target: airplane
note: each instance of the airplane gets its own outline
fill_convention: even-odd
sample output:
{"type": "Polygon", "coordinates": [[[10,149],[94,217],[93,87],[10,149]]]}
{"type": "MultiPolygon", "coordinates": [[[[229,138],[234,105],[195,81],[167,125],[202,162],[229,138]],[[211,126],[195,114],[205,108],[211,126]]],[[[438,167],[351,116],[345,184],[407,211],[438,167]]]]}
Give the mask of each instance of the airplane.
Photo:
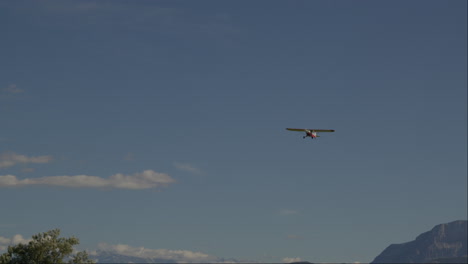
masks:
{"type": "Polygon", "coordinates": [[[292,131],[304,132],[307,134],[302,138],[304,139],[307,137],[311,137],[311,139],[313,139],[319,137],[321,137],[316,134],[319,132],[333,132],[336,130],[332,130],[328,129],[329,130],[323,129],[304,129],[290,128],[286,128],[287,130],[292,131]]]}

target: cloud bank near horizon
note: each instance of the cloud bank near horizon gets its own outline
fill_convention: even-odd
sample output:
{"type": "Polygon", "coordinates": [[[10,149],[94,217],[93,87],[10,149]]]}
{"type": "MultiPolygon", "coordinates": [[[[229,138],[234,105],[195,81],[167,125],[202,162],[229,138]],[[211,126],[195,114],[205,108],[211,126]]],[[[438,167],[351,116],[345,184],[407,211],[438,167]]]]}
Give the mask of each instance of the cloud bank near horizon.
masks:
{"type": "Polygon", "coordinates": [[[2,153],[4,154],[0,154],[0,168],[6,168],[17,165],[18,164],[26,164],[31,163],[42,164],[51,162],[53,160],[52,156],[48,155],[44,156],[29,157],[25,155],[21,155],[14,153],[2,153]]]}
{"type": "Polygon", "coordinates": [[[302,259],[298,257],[294,257],[290,258],[291,257],[285,257],[287,258],[283,258],[282,262],[284,263],[288,263],[301,262],[302,260],[302,259]]]}
{"type": "Polygon", "coordinates": [[[18,234],[17,234],[12,237],[13,238],[8,238],[0,236],[0,251],[4,251],[11,245],[15,245],[20,243],[25,244],[30,243],[28,242],[32,240],[30,239],[25,239],[22,235],[18,234]]]}
{"type": "MultiPolygon", "coordinates": [[[[127,245],[123,244],[111,245],[104,243],[100,243],[97,248],[102,251],[106,251],[120,255],[136,257],[154,259],[161,259],[169,261],[174,261],[178,263],[220,263],[220,258],[199,252],[195,252],[187,250],[179,250],[157,249],[150,249],[142,247],[134,247],[127,245]]],[[[98,254],[96,252],[91,252],[90,256],[98,254]]]]}
{"type": "Polygon", "coordinates": [[[32,185],[56,186],[74,188],[105,188],[128,189],[134,190],[164,187],[176,182],[173,178],[166,174],[162,173],[158,173],[152,170],[146,170],[141,173],[136,173],[132,175],[116,174],[113,175],[108,178],[103,178],[95,176],[82,175],[70,176],[51,176],[35,178],[28,178],[21,180],[13,175],[0,175],[0,187],[16,187],[32,185]]]}
{"type": "MultiPolygon", "coordinates": [[[[134,247],[124,244],[110,245],[106,243],[98,243],[98,250],[126,256],[137,257],[141,258],[165,260],[178,263],[221,263],[226,261],[215,256],[209,255],[201,252],[197,252],[186,250],[153,249],[150,249],[142,247],[134,247]]],[[[25,244],[29,243],[32,239],[25,239],[21,234],[17,234],[10,238],[0,236],[0,252],[7,250],[8,246],[16,245],[20,243],[25,244]]],[[[98,251],[87,251],[91,257],[98,255],[98,251]]],[[[228,261],[231,263],[234,261],[228,261]]]]}

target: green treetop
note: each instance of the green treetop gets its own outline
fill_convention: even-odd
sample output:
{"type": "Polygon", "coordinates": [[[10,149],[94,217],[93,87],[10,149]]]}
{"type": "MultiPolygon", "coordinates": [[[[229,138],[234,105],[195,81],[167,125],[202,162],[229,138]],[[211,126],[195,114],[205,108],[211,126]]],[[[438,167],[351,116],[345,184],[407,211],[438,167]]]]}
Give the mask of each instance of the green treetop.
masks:
{"type": "Polygon", "coordinates": [[[95,263],[88,256],[88,255],[85,251],[79,252],[72,256],[73,250],[73,246],[79,244],[79,240],[75,237],[65,238],[59,238],[60,232],[59,228],[32,236],[32,241],[27,244],[20,244],[9,246],[7,252],[1,255],[0,256],[0,264],[54,264],[71,263],[75,264],[82,263],[95,263]]]}

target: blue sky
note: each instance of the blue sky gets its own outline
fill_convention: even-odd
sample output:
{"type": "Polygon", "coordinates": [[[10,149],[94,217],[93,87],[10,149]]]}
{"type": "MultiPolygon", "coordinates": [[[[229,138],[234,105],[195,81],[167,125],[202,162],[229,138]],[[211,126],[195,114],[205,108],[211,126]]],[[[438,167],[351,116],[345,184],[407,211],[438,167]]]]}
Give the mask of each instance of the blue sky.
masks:
{"type": "Polygon", "coordinates": [[[183,250],[187,261],[233,258],[240,260],[279,262],[293,259],[314,262],[369,262],[390,244],[406,242],[437,224],[467,218],[467,28],[466,1],[117,1],[0,1],[0,197],[4,213],[0,222],[0,249],[7,244],[53,228],[60,228],[65,236],[74,235],[80,238],[80,248],[92,250],[100,248],[130,254],[143,246],[151,254],[162,254],[158,249],[183,250]],[[335,133],[323,134],[318,140],[302,139],[301,133],[285,131],[286,127],[336,129],[335,133]]]}

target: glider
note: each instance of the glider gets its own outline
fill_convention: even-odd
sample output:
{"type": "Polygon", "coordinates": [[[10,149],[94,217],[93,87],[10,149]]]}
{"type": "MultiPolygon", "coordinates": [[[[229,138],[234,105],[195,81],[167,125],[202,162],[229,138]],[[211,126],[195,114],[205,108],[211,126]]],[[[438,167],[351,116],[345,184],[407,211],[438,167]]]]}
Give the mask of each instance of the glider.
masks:
{"type": "Polygon", "coordinates": [[[287,130],[292,131],[305,132],[306,134],[307,135],[303,136],[304,140],[306,137],[311,137],[311,139],[313,139],[320,136],[317,135],[318,132],[333,132],[336,130],[326,129],[304,129],[290,128],[286,128],[287,130]]]}

